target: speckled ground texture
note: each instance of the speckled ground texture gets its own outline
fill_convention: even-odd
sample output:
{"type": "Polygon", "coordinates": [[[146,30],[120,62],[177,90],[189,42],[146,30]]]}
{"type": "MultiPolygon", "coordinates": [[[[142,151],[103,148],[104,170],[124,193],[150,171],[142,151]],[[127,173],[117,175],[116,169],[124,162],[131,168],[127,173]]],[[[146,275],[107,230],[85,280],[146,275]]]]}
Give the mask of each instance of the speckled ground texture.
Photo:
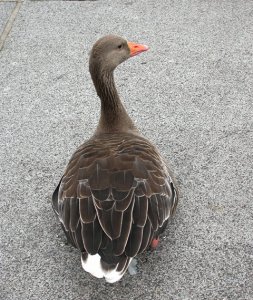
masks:
{"type": "Polygon", "coordinates": [[[11,32],[0,55],[0,88],[1,108],[0,112],[1,204],[1,237],[0,300],[48,299],[89,300],[121,299],[158,300],[253,300],[253,222],[252,179],[253,106],[252,102],[253,84],[253,0],[171,1],[104,1],[24,1],[11,32]],[[99,113],[99,104],[88,71],[88,51],[98,38],[110,32],[150,46],[149,51],[122,64],[115,73],[118,88],[129,113],[145,136],[154,142],[170,162],[178,182],[181,196],[177,213],[164,234],[158,251],[139,256],[139,273],[135,276],[126,275],[121,281],[113,285],[94,278],[82,271],[79,252],[68,245],[51,208],[51,196],[73,151],[94,132],[99,113]]]}
{"type": "Polygon", "coordinates": [[[13,2],[1,2],[1,0],[0,1],[0,34],[2,33],[6,24],[11,13],[11,12],[15,6],[15,3],[13,2]]]}

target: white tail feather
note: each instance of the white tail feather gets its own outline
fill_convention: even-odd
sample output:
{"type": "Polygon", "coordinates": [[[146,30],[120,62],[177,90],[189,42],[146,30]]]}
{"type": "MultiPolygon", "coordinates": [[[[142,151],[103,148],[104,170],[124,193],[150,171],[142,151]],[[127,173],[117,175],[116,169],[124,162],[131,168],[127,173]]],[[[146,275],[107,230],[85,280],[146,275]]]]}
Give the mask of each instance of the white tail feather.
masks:
{"type": "MultiPolygon", "coordinates": [[[[118,265],[116,265],[115,269],[113,269],[109,271],[104,270],[102,267],[101,262],[101,258],[99,254],[92,255],[88,254],[87,258],[85,259],[84,260],[82,256],[81,259],[82,266],[85,271],[98,278],[103,278],[103,276],[108,283],[113,283],[120,280],[124,274],[126,272],[120,272],[116,271],[118,265]]],[[[130,259],[129,264],[130,262],[133,259],[130,259]]]]}

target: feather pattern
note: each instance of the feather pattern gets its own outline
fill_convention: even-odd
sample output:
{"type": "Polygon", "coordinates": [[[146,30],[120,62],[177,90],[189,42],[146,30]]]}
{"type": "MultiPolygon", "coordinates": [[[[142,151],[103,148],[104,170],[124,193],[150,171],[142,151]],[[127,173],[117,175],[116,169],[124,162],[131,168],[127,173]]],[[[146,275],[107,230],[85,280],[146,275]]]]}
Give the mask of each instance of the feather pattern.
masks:
{"type": "Polygon", "coordinates": [[[71,159],[63,177],[54,194],[53,206],[56,211],[63,226],[66,234],[72,243],[83,252],[92,255],[99,254],[102,258],[101,265],[104,270],[116,267],[118,272],[125,270],[130,261],[129,259],[146,250],[149,246],[153,237],[159,233],[165,222],[174,211],[177,203],[177,194],[168,170],[155,147],[143,137],[131,134],[112,135],[104,134],[94,137],[79,148],[71,159]]]}

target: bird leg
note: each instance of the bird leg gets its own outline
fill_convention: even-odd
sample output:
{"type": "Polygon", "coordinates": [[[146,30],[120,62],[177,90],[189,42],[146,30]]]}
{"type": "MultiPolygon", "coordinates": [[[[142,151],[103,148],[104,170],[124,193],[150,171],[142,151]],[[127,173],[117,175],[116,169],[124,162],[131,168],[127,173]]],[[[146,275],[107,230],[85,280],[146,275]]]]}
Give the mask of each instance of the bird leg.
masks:
{"type": "Polygon", "coordinates": [[[159,237],[155,238],[154,238],[151,243],[150,245],[151,249],[151,250],[155,250],[158,246],[159,242],[159,237]]]}
{"type": "Polygon", "coordinates": [[[128,267],[128,271],[130,275],[136,275],[137,273],[137,259],[134,259],[134,257],[128,267]]]}

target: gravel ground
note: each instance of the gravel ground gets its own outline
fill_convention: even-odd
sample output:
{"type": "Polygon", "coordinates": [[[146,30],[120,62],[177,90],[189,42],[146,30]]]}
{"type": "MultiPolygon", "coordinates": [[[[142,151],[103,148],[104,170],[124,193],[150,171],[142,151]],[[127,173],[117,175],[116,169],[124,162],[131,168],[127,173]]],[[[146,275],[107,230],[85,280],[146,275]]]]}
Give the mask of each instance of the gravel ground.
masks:
{"type": "Polygon", "coordinates": [[[48,299],[93,300],[119,299],[160,300],[253,300],[253,219],[252,178],[253,106],[252,102],[253,82],[253,0],[242,0],[122,1],[101,1],[24,1],[3,49],[0,53],[0,93],[1,105],[0,132],[1,198],[0,202],[1,238],[0,298],[4,300],[48,299]],[[135,276],[125,275],[121,281],[113,285],[94,278],[82,271],[79,252],[68,245],[51,208],[51,195],[74,149],[92,134],[98,120],[99,104],[88,71],[88,51],[98,38],[109,33],[113,33],[150,46],[149,51],[122,64],[116,71],[117,85],[128,111],[145,136],[152,140],[169,160],[179,184],[181,197],[177,213],[168,228],[157,251],[139,256],[139,273],[135,276]]]}

